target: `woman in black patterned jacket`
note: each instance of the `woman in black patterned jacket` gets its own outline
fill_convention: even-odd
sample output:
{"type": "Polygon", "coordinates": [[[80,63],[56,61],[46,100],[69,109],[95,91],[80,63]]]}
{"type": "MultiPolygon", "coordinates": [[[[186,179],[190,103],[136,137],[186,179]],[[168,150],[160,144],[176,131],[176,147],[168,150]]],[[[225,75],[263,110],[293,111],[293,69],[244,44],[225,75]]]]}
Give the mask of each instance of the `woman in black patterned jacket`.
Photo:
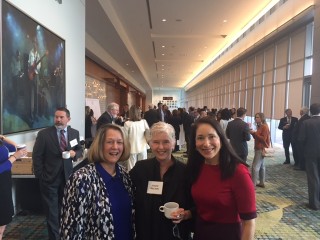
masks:
{"type": "Polygon", "coordinates": [[[129,175],[125,172],[124,168],[117,163],[119,161],[127,160],[130,153],[130,145],[125,136],[122,130],[118,125],[106,124],[100,128],[89,151],[88,156],[89,164],[75,172],[69,179],[65,188],[61,214],[61,227],[60,231],[61,239],[105,239],[112,240],[116,239],[127,240],[135,239],[133,196],[133,187],[129,175]]]}

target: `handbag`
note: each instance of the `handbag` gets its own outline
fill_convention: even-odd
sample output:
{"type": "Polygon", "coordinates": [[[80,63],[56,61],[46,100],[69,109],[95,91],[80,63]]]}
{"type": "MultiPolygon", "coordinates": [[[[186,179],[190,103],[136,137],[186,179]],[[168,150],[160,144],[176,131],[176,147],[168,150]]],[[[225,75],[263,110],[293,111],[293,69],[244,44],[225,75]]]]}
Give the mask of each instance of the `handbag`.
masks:
{"type": "Polygon", "coordinates": [[[274,155],[275,151],[273,147],[271,146],[272,147],[263,148],[262,152],[262,156],[265,157],[274,157],[274,155]]]}

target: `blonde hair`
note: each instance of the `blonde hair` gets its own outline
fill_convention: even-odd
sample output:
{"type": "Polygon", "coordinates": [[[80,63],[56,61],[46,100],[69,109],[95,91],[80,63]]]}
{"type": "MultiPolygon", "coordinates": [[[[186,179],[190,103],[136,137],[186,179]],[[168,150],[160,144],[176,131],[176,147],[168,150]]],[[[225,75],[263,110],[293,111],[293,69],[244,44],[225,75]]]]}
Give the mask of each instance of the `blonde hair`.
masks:
{"type": "Polygon", "coordinates": [[[98,131],[90,148],[88,154],[88,160],[91,162],[103,162],[105,161],[104,156],[104,148],[105,138],[108,130],[112,129],[120,132],[123,140],[123,152],[118,162],[122,161],[129,160],[128,159],[130,155],[130,144],[126,136],[121,127],[115,124],[106,124],[102,126],[101,126],[98,131]]]}
{"type": "Polygon", "coordinates": [[[141,119],[141,112],[139,108],[135,105],[132,105],[129,110],[129,117],[130,121],[140,121],[141,119]]]}

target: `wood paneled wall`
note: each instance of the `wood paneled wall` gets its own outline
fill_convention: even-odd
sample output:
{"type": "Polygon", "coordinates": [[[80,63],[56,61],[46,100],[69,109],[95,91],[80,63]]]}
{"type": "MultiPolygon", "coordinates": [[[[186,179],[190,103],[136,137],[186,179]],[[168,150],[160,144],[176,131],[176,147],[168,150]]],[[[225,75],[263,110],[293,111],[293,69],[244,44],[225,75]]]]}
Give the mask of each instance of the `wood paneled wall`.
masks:
{"type": "MultiPolygon", "coordinates": [[[[134,87],[130,83],[126,83],[120,79],[92,60],[87,57],[85,62],[86,66],[86,75],[96,79],[104,81],[107,85],[106,90],[106,104],[113,102],[119,103],[121,109],[128,101],[129,86],[134,87]]],[[[146,96],[138,91],[136,93],[136,104],[145,110],[145,102],[146,96]]]]}

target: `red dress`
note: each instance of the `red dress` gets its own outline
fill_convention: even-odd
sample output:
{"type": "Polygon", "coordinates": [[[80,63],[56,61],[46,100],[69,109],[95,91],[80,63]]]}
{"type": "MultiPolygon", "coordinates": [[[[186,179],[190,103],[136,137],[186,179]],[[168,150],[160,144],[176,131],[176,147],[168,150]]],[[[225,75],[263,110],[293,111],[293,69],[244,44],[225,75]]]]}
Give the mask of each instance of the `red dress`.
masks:
{"type": "Polygon", "coordinates": [[[203,240],[208,239],[212,240],[215,239],[241,239],[241,219],[248,220],[256,218],[256,204],[254,187],[248,170],[246,166],[242,164],[237,165],[234,175],[228,179],[222,180],[219,165],[210,165],[204,164],[201,169],[197,180],[192,187],[192,196],[196,205],[197,215],[196,225],[194,239],[199,239],[203,240]]]}

